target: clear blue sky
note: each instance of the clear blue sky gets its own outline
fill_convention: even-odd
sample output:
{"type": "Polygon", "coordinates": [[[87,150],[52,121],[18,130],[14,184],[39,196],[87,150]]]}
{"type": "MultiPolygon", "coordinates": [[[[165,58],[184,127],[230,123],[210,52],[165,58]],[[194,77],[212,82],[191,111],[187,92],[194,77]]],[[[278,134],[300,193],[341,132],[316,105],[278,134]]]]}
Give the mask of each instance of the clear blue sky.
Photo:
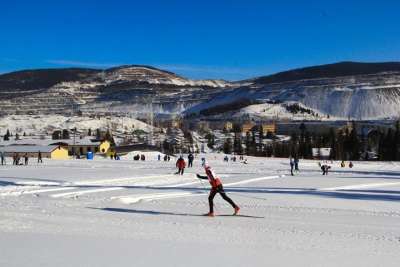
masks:
{"type": "Polygon", "coordinates": [[[400,61],[400,0],[363,1],[353,0],[318,1],[206,0],[199,1],[183,0],[121,1],[81,0],[23,1],[0,1],[0,73],[29,68],[60,67],[93,67],[104,68],[121,64],[145,64],[163,68],[191,78],[222,78],[235,80],[268,74],[292,68],[347,60],[372,62],[379,61],[400,61]]]}

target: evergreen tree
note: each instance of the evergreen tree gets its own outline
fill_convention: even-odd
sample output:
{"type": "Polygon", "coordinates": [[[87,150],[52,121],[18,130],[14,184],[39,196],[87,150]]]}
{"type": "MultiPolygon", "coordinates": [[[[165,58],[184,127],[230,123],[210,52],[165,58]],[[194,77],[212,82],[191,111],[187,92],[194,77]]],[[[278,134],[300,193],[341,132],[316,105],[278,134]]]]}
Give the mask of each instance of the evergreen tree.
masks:
{"type": "Polygon", "coordinates": [[[231,138],[227,138],[224,143],[223,148],[223,152],[226,154],[231,154],[232,152],[232,140],[231,138]]]}

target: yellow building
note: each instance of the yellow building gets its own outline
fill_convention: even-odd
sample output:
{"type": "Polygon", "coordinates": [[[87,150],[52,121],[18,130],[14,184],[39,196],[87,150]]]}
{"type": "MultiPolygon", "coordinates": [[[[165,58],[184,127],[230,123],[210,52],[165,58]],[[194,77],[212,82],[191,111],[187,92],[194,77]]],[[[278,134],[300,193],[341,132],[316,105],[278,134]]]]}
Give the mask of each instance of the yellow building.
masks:
{"type": "Polygon", "coordinates": [[[276,134],[276,124],[274,123],[271,123],[267,124],[263,124],[261,125],[264,136],[265,135],[269,132],[273,134],[276,134]]]}
{"type": "Polygon", "coordinates": [[[227,131],[231,131],[233,128],[233,123],[231,122],[226,122],[224,125],[224,130],[227,131]]]}
{"type": "Polygon", "coordinates": [[[105,140],[103,141],[101,141],[99,147],[99,152],[102,153],[107,153],[109,150],[111,146],[111,143],[109,141],[105,140]]]}
{"type": "Polygon", "coordinates": [[[0,151],[4,152],[6,157],[12,157],[16,154],[21,157],[25,157],[25,153],[29,157],[37,158],[40,152],[42,158],[59,159],[69,159],[68,153],[68,149],[66,147],[53,145],[47,146],[25,145],[14,145],[10,146],[0,147],[0,151]]]}
{"type": "Polygon", "coordinates": [[[255,124],[251,122],[247,122],[249,123],[244,123],[242,126],[242,133],[246,133],[251,131],[252,129],[256,124],[255,124]]]}

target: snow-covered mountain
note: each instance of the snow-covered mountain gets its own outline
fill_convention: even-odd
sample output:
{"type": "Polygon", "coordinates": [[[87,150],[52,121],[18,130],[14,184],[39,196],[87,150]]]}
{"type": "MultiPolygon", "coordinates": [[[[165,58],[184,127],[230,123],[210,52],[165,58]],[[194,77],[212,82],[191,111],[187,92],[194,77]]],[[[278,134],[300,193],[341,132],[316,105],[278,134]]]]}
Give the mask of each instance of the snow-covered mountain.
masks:
{"type": "Polygon", "coordinates": [[[63,114],[80,111],[87,114],[112,112],[123,113],[141,113],[149,111],[149,102],[153,103],[151,109],[157,113],[180,113],[188,107],[210,98],[217,93],[235,86],[235,84],[221,80],[194,80],[186,79],[170,72],[147,66],[129,65],[103,70],[74,68],[68,69],[48,69],[21,71],[0,75],[0,113],[4,115],[21,114],[63,114]]]}
{"type": "MultiPolygon", "coordinates": [[[[277,109],[284,104],[297,103],[306,109],[311,110],[320,117],[333,117],[365,119],[400,118],[400,63],[363,63],[343,62],[335,64],[299,69],[249,80],[250,85],[242,86],[231,91],[219,94],[210,101],[204,102],[189,109],[187,113],[207,113],[207,111],[218,111],[220,106],[222,111],[231,111],[231,106],[235,110],[241,109],[245,106],[262,104],[275,105],[277,109]]],[[[261,114],[256,107],[247,109],[241,114],[275,117],[282,111],[261,114]]],[[[310,112],[305,112],[307,118],[310,112]]]]}
{"type": "Polygon", "coordinates": [[[252,116],[268,118],[321,118],[342,118],[371,119],[400,118],[400,63],[364,63],[342,62],[333,64],[298,69],[238,82],[229,82],[221,80],[192,80],[184,78],[173,73],[148,66],[130,65],[103,70],[74,68],[68,69],[49,69],[21,71],[0,75],[0,115],[29,114],[70,114],[78,112],[89,115],[106,113],[131,114],[144,114],[150,112],[165,114],[200,114],[204,116],[231,116],[240,117],[252,116]]]}

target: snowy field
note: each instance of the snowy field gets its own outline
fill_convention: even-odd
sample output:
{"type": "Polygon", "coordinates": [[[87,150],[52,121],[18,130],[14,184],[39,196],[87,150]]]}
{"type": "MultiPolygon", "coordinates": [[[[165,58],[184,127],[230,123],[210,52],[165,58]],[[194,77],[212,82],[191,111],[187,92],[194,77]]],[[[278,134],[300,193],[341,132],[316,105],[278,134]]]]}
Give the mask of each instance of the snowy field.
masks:
{"type": "Polygon", "coordinates": [[[222,162],[223,155],[207,155],[207,159],[223,180],[227,193],[241,208],[241,216],[231,216],[232,208],[217,195],[215,199],[217,216],[213,218],[200,216],[208,211],[207,196],[209,185],[195,178],[195,173],[203,173],[199,158],[195,158],[195,164],[182,176],[175,175],[174,161],[169,162],[157,161],[154,153],[145,163],[130,160],[112,161],[107,159],[56,161],[46,160],[42,166],[33,162],[28,166],[0,166],[0,266],[230,266],[398,266],[400,259],[400,163],[363,162],[355,164],[353,169],[339,167],[339,163],[334,163],[330,176],[322,176],[316,161],[300,161],[301,172],[293,177],[288,174],[288,159],[264,159],[248,158],[249,164],[222,162]]]}

